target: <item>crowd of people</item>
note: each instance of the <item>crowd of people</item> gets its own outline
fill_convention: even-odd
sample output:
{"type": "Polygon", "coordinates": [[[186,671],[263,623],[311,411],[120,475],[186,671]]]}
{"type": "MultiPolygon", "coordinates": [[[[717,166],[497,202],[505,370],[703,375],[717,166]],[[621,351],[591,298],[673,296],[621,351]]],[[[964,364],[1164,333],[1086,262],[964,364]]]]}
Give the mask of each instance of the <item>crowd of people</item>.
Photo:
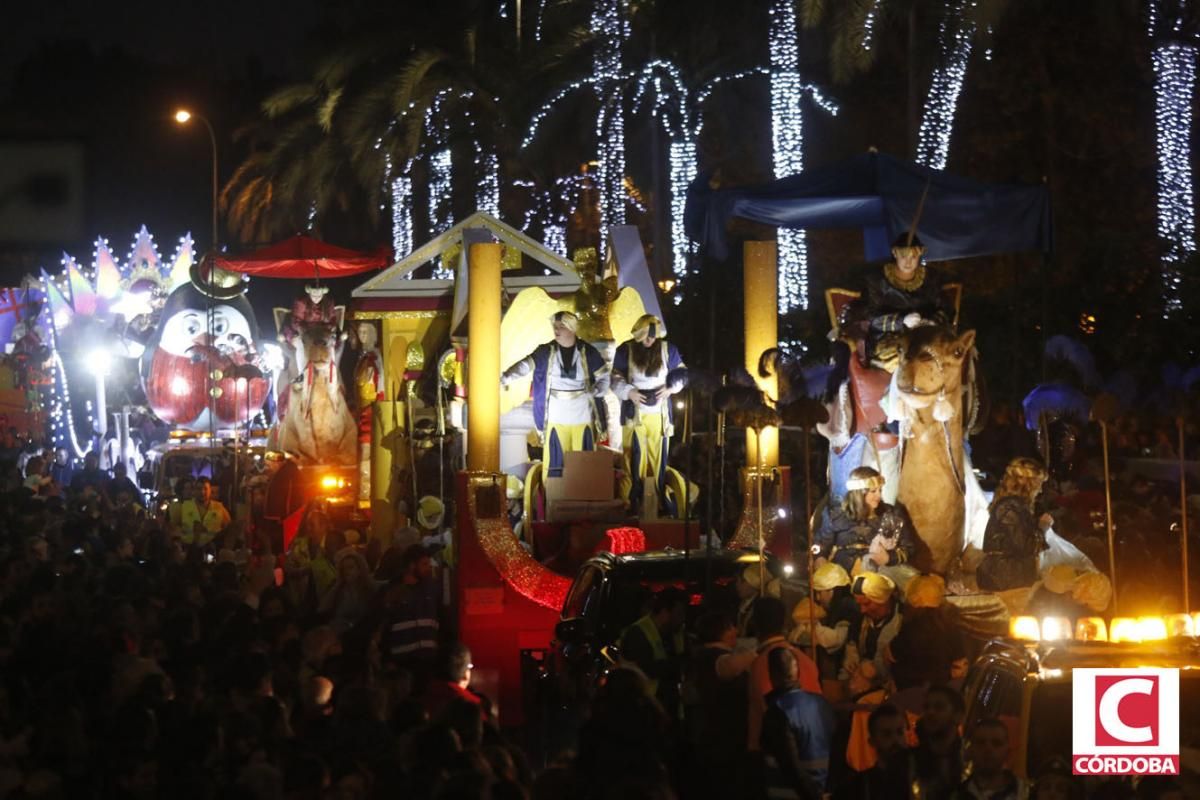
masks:
{"type": "MultiPolygon", "coordinates": [[[[285,553],[232,517],[204,478],[179,482],[176,499],[150,511],[119,463],[110,473],[91,456],[66,473],[43,453],[6,466],[0,501],[4,554],[0,562],[0,797],[490,798],[769,797],[1126,797],[1116,785],[1085,788],[1063,760],[1034,764],[1031,782],[1020,780],[1006,767],[1012,751],[1010,725],[998,718],[974,720],[968,742],[961,741],[967,648],[941,578],[916,574],[899,586],[886,568],[906,566],[912,551],[901,508],[879,503],[877,481],[868,475],[840,511],[844,524],[827,540],[809,598],[785,606],[778,580],[752,566],[741,576],[726,602],[707,601],[685,627],[692,598],[675,589],[662,590],[618,642],[622,660],[592,696],[578,698],[581,726],[532,753],[512,743],[491,701],[471,690],[473,660],[447,615],[442,540],[411,529],[397,531],[389,548],[336,528],[320,510],[311,511],[285,553]],[[889,543],[850,537],[855,516],[897,518],[889,543]]],[[[1100,599],[1063,571],[1038,576],[1039,602],[1089,608],[1100,599]]],[[[1144,781],[1137,797],[1183,797],[1173,784],[1144,781]]],[[[1028,490],[1015,508],[1037,527],[1028,490]]],[[[1074,507],[1059,485],[1054,513],[1074,507]]],[[[1002,560],[998,575],[1031,569],[1002,560]]]]}

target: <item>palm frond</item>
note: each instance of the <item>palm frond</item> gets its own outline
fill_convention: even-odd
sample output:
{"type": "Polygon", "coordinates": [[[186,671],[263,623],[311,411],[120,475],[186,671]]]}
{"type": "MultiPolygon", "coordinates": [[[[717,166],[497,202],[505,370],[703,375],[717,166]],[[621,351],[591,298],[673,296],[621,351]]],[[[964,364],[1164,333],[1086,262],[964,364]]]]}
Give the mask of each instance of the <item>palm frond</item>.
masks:
{"type": "Polygon", "coordinates": [[[317,87],[311,83],[297,83],[283,88],[269,95],[262,103],[261,107],[264,114],[268,119],[277,119],[302,107],[311,105],[319,101],[320,93],[317,87]]]}
{"type": "Polygon", "coordinates": [[[801,0],[799,8],[799,22],[802,28],[809,29],[817,27],[823,20],[826,14],[827,8],[825,0],[801,0]]]}
{"type": "Polygon", "coordinates": [[[339,87],[330,91],[320,104],[317,111],[317,121],[321,128],[327,133],[331,131],[333,126],[333,118],[343,93],[343,89],[339,87]]]}
{"type": "Polygon", "coordinates": [[[427,92],[425,88],[429,81],[429,74],[446,59],[446,54],[438,50],[424,50],[417,53],[404,67],[399,74],[392,101],[392,112],[398,115],[406,112],[417,97],[427,92]]]}

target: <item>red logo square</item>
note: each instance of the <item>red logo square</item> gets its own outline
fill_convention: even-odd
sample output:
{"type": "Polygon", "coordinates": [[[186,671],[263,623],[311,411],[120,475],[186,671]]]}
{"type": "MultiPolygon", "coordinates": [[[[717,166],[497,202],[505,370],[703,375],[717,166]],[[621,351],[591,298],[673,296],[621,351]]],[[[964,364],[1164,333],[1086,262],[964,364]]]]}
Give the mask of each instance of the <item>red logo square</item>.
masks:
{"type": "Polygon", "coordinates": [[[1126,676],[1109,674],[1095,676],[1095,745],[1100,746],[1127,746],[1156,747],[1159,743],[1159,676],[1140,674],[1126,676]]]}

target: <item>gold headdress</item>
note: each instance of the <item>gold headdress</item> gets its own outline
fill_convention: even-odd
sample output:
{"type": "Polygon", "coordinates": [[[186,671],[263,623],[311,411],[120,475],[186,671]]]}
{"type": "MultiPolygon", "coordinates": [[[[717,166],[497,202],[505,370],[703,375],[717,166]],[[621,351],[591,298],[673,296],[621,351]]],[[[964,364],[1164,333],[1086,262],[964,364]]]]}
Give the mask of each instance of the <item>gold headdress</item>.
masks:
{"type": "Polygon", "coordinates": [[[882,489],[885,484],[885,478],[881,475],[877,473],[868,477],[853,477],[847,480],[846,487],[847,491],[882,489]]]}
{"type": "Polygon", "coordinates": [[[643,314],[635,323],[631,331],[631,333],[635,341],[644,342],[647,337],[652,335],[656,338],[662,338],[665,334],[665,327],[660,319],[651,314],[643,314]]]}

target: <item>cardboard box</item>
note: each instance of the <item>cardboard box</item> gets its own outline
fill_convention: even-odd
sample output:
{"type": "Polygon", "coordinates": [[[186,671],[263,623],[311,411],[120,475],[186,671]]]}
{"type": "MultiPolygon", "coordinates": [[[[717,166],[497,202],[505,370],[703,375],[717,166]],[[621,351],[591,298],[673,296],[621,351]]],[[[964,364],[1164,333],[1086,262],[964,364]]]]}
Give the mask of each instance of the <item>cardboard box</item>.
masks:
{"type": "Polygon", "coordinates": [[[574,451],[565,453],[562,479],[564,482],[562,500],[608,501],[614,499],[615,475],[615,454],[611,451],[603,448],[595,451],[574,451]]]}
{"type": "Polygon", "coordinates": [[[584,522],[623,522],[625,518],[623,501],[616,499],[598,501],[588,500],[568,500],[557,500],[548,505],[547,521],[555,523],[584,522]]]}

